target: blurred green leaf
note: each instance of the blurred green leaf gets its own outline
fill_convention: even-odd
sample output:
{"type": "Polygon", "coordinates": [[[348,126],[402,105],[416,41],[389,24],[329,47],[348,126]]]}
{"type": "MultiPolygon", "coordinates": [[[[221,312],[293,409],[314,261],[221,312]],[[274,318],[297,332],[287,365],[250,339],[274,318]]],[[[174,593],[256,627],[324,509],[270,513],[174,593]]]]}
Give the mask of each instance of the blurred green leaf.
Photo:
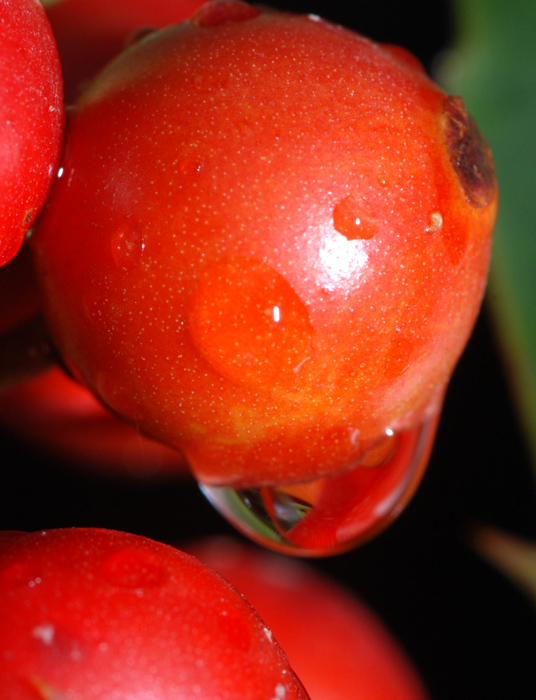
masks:
{"type": "Polygon", "coordinates": [[[476,529],[471,537],[473,548],[527,594],[527,595],[536,606],[536,544],[519,538],[491,527],[480,526],[476,529]]]}
{"type": "Polygon", "coordinates": [[[503,349],[507,369],[519,408],[536,470],[536,1],[528,0],[457,0],[458,37],[454,49],[443,65],[440,80],[449,91],[462,95],[468,109],[472,113],[492,148],[498,175],[500,197],[499,216],[495,234],[489,294],[497,323],[498,336],[503,349]]]}

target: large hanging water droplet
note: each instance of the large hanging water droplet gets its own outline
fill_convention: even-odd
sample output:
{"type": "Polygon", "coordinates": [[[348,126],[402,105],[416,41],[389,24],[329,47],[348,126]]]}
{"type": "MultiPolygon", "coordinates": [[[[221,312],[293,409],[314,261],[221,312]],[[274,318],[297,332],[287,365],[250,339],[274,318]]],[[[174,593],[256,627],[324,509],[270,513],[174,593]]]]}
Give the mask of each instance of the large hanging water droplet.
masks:
{"type": "Polygon", "coordinates": [[[201,484],[200,488],[209,501],[241,532],[260,544],[277,551],[291,555],[316,557],[333,555],[349,550],[367,541],[384,529],[399,515],[412,496],[423,476],[434,439],[438,420],[437,415],[417,428],[398,433],[388,430],[383,440],[363,456],[358,465],[339,475],[299,484],[261,487],[257,489],[239,489],[201,484]]]}

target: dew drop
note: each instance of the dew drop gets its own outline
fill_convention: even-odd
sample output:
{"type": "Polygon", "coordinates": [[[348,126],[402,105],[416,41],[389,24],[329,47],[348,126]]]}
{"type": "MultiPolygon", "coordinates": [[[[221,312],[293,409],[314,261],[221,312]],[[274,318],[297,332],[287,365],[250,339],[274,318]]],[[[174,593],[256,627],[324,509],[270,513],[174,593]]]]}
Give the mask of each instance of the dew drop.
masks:
{"type": "Polygon", "coordinates": [[[151,588],[160,586],[168,579],[168,570],[156,555],[141,549],[127,548],[112,554],[105,559],[100,568],[101,575],[110,583],[115,586],[134,589],[151,588]]]}
{"type": "Polygon", "coordinates": [[[376,227],[361,216],[358,202],[350,195],[337,203],[333,210],[333,222],[335,230],[345,236],[348,240],[369,239],[375,235],[376,231],[376,227]]]}
{"type": "Polygon", "coordinates": [[[209,501],[241,532],[260,544],[279,552],[298,556],[321,557],[347,551],[369,540],[390,524],[401,512],[410,499],[421,480],[425,470],[437,428],[438,416],[434,416],[416,428],[402,432],[386,431],[386,438],[365,454],[359,464],[339,475],[301,484],[263,487],[240,490],[226,487],[201,484],[200,488],[209,501]]]}
{"type": "Polygon", "coordinates": [[[225,24],[235,23],[255,18],[260,14],[258,10],[248,3],[237,0],[220,0],[216,2],[207,3],[198,10],[190,20],[191,23],[199,27],[206,28],[219,26],[225,24]]]}
{"type": "Polygon", "coordinates": [[[141,262],[145,249],[145,238],[141,231],[129,224],[116,228],[112,235],[111,240],[111,251],[114,261],[119,268],[130,269],[141,262]]]}
{"type": "Polygon", "coordinates": [[[414,343],[406,337],[396,338],[391,344],[386,358],[384,371],[386,379],[394,379],[405,373],[410,366],[412,362],[414,351],[414,343]]]}
{"type": "Polygon", "coordinates": [[[199,279],[190,301],[188,316],[190,334],[198,350],[218,372],[234,382],[261,385],[294,381],[305,362],[311,358],[311,341],[314,333],[306,306],[285,278],[265,263],[245,258],[236,258],[213,265],[199,279]]]}

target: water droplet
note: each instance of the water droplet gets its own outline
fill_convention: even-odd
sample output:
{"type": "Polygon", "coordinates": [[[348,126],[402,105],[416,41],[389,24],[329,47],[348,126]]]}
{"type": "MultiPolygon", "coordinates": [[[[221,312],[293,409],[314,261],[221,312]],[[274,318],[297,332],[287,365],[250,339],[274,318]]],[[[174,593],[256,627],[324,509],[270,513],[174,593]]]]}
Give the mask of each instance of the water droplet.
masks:
{"type": "Polygon", "coordinates": [[[391,344],[385,362],[385,377],[389,379],[394,379],[402,375],[408,369],[412,362],[414,351],[414,342],[407,338],[402,337],[394,339],[391,344]]]}
{"type": "Polygon", "coordinates": [[[328,556],[349,550],[367,541],[388,526],[400,513],[415,491],[424,473],[435,435],[439,417],[435,416],[416,428],[398,433],[393,431],[364,455],[359,464],[341,474],[303,484],[271,486],[240,490],[226,487],[201,484],[200,488],[211,503],[240,531],[258,543],[280,552],[300,556],[328,556]]]}
{"type": "Polygon", "coordinates": [[[219,2],[207,3],[198,10],[190,20],[191,23],[201,28],[215,27],[220,25],[244,21],[255,18],[260,14],[258,10],[248,3],[237,0],[220,0],[219,2]]]}
{"type": "Polygon", "coordinates": [[[244,258],[235,258],[213,265],[199,279],[190,301],[188,317],[190,334],[197,348],[218,372],[234,382],[261,385],[294,381],[305,362],[311,358],[311,343],[313,332],[307,309],[296,292],[283,276],[264,263],[244,258]]]}
{"type": "Polygon", "coordinates": [[[145,239],[143,233],[129,223],[125,225],[118,227],[112,235],[111,240],[111,250],[114,261],[118,267],[125,269],[130,269],[141,261],[143,255],[145,250],[145,239]]]}
{"type": "Polygon", "coordinates": [[[426,232],[431,233],[435,233],[441,231],[443,224],[443,217],[441,213],[436,211],[430,215],[430,219],[429,224],[426,228],[426,232]]]}
{"type": "Polygon", "coordinates": [[[127,548],[112,554],[105,559],[100,568],[101,575],[111,584],[118,587],[135,589],[159,587],[167,580],[169,574],[165,566],[155,554],[141,549],[127,548]]]}
{"type": "Polygon", "coordinates": [[[348,240],[369,239],[375,235],[376,231],[376,226],[367,221],[360,213],[359,203],[350,195],[337,203],[334,208],[333,213],[333,222],[335,230],[345,236],[348,240]]]}

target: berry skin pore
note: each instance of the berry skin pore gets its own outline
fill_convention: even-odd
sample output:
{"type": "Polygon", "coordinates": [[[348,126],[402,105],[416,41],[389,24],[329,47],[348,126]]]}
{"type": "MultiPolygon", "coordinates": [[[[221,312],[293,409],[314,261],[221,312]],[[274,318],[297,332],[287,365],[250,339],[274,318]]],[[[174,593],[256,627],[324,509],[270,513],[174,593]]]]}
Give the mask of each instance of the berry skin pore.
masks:
{"type": "MultiPolygon", "coordinates": [[[[446,96],[406,52],[379,44],[314,16],[300,16],[228,0],[205,5],[190,21],[150,34],[129,48],[90,84],[73,108],[68,130],[60,177],[32,243],[50,328],[67,365],[105,405],[155,439],[183,450],[197,479],[208,489],[228,488],[242,492],[342,477],[350,470],[401,467],[395,453],[413,443],[403,486],[359,487],[355,503],[372,494],[396,514],[422,475],[448,381],[472,329],[484,293],[498,192],[490,152],[459,98],[446,96]]],[[[263,495],[261,508],[281,513],[281,498],[263,495]]],[[[306,504],[318,504],[319,490],[309,489],[306,504]]],[[[316,535],[298,546],[315,550],[316,535]]],[[[287,537],[293,521],[280,527],[287,537]]]]}

